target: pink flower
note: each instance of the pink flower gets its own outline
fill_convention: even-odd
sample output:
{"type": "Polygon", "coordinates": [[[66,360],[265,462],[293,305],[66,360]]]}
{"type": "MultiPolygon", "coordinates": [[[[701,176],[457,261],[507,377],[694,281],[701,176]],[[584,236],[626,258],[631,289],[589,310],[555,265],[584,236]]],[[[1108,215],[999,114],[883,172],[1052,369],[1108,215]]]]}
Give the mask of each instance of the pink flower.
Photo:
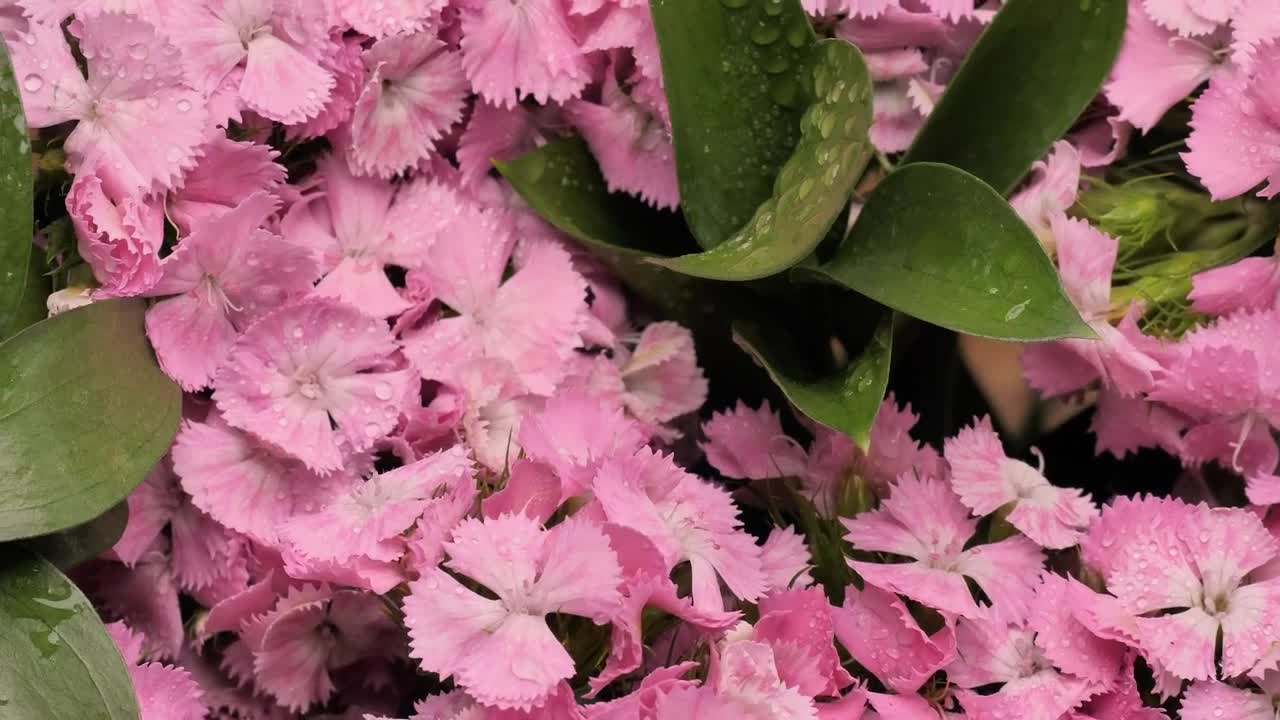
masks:
{"type": "Polygon", "coordinates": [[[592,486],[597,503],[609,521],[638,531],[648,537],[660,550],[669,569],[685,561],[690,562],[692,573],[692,593],[695,607],[707,610],[723,610],[724,606],[717,574],[737,597],[753,602],[764,590],[767,584],[760,563],[760,551],[752,537],[742,530],[737,509],[728,493],[676,466],[671,458],[642,448],[632,456],[617,456],[601,465],[592,486]]]}
{"type": "Polygon", "coordinates": [[[439,299],[458,315],[441,319],[405,338],[405,352],[424,378],[460,385],[460,371],[469,364],[486,358],[507,364],[513,379],[530,393],[549,396],[567,372],[566,361],[579,344],[586,313],[585,282],[574,270],[569,254],[554,245],[542,245],[529,254],[516,272],[503,281],[514,238],[508,218],[463,202],[457,206],[450,226],[428,247],[422,267],[439,299]]]}
{"type": "Polygon", "coordinates": [[[1124,609],[1134,616],[1141,647],[1150,658],[1178,677],[1197,681],[1215,678],[1215,645],[1221,632],[1223,677],[1270,669],[1256,666],[1266,655],[1272,640],[1268,628],[1280,623],[1280,578],[1249,583],[1249,573],[1280,554],[1280,546],[1255,515],[1243,510],[1188,505],[1178,500],[1121,498],[1105,508],[1081,546],[1084,560],[1100,572],[1124,609]]]}
{"type": "Polygon", "coordinates": [[[671,133],[660,114],[620,88],[612,70],[606,76],[601,103],[597,104],[583,100],[572,100],[565,105],[566,115],[591,146],[611,191],[633,193],[655,208],[671,209],[679,204],[679,191],[671,133]]]}
{"type": "MultiPolygon", "coordinates": [[[[1142,9],[1159,25],[1176,31],[1185,36],[1196,36],[1210,33],[1230,20],[1235,10],[1241,4],[1241,0],[1143,0],[1142,9]]],[[[1131,14],[1138,14],[1137,8],[1131,8],[1131,14]]]]}
{"type": "Polygon", "coordinates": [[[369,68],[369,76],[356,104],[351,127],[351,161],[364,173],[389,178],[419,164],[435,151],[435,144],[450,127],[461,119],[469,88],[463,72],[459,53],[450,50],[439,40],[427,33],[383,39],[364,53],[364,64],[369,68]]]}
{"type": "Polygon", "coordinates": [[[783,684],[810,698],[835,696],[855,680],[843,668],[834,643],[834,611],[820,587],[777,592],[762,598],[759,604],[760,616],[752,630],[751,640],[765,643],[771,648],[779,678],[783,684]]]}
{"type": "Polygon", "coordinates": [[[340,561],[359,555],[380,561],[394,561],[406,551],[402,534],[415,524],[437,499],[462,488],[475,489],[472,465],[461,445],[382,474],[376,474],[353,486],[348,492],[333,498],[314,513],[297,515],[288,521],[282,531],[304,556],[314,559],[340,561]]]}
{"type": "Polygon", "coordinates": [[[1120,53],[1104,90],[1108,100],[1120,109],[1119,118],[1129,122],[1144,132],[1150,131],[1170,108],[1192,93],[1206,80],[1215,75],[1220,66],[1217,51],[1227,42],[1227,33],[1220,31],[1204,38],[1189,39],[1159,26],[1147,12],[1133,6],[1128,15],[1126,32],[1120,53]]]}
{"type": "Polygon", "coordinates": [[[843,606],[831,609],[835,634],[851,657],[893,691],[907,695],[915,694],[931,676],[955,658],[955,632],[951,622],[932,635],[924,631],[910,613],[905,603],[895,594],[868,584],[860,591],[851,586],[847,588],[843,606]]]}
{"type": "Polygon", "coordinates": [[[378,38],[419,33],[432,27],[441,11],[448,5],[448,0],[385,0],[381,5],[355,0],[342,0],[339,4],[339,12],[342,18],[361,34],[378,38]]]}
{"type": "Polygon", "coordinates": [[[320,477],[307,470],[301,462],[283,457],[256,443],[246,434],[229,426],[218,413],[214,413],[204,422],[186,421],[179,432],[172,449],[174,468],[183,488],[192,497],[192,503],[222,525],[269,546],[278,545],[280,529],[288,519],[337,495],[354,482],[348,474],[340,473],[320,477]]]}
{"type": "MultiPolygon", "coordinates": [[[[1105,611],[1115,610],[1112,598],[1094,593],[1076,579],[1046,572],[1042,576],[1027,626],[1036,633],[1036,647],[1056,667],[1067,673],[1102,686],[1110,685],[1125,668],[1125,662],[1131,637],[1116,637],[1122,633],[1109,626],[1105,611]]],[[[1128,618],[1124,618],[1126,635],[1129,629],[1128,618]]]]}
{"type": "Polygon", "coordinates": [[[813,585],[814,581],[810,573],[812,559],[803,537],[790,527],[779,527],[771,530],[768,537],[761,546],[761,568],[766,578],[770,592],[779,592],[797,588],[804,588],[813,585]]]}
{"type": "Polygon", "coordinates": [[[623,363],[619,373],[625,388],[622,401],[633,416],[645,423],[653,425],[669,421],[699,409],[706,400],[708,384],[702,369],[697,365],[693,335],[689,330],[673,322],[657,322],[646,325],[633,351],[623,363]]]}
{"type": "Polygon", "coordinates": [[[118,197],[139,196],[174,187],[183,172],[193,167],[206,131],[203,97],[184,80],[179,49],[165,41],[152,24],[132,16],[105,12],[76,19],[69,28],[80,41],[79,49],[88,62],[87,78],[81,75],[58,25],[31,24],[29,31],[9,44],[30,127],[48,127],[72,120],[80,121],[65,141],[68,169],[74,173],[96,170],[108,192],[118,197]]]}
{"type": "MultiPolygon", "coordinates": [[[[786,683],[779,673],[773,648],[762,642],[742,641],[728,643],[719,654],[710,680],[710,688],[704,686],[702,693],[712,688],[717,696],[728,701],[728,705],[738,711],[725,717],[770,718],[776,720],[817,720],[816,709],[811,698],[807,697],[798,689],[786,683]]],[[[659,718],[705,717],[701,714],[666,716],[659,714],[659,718]]]]}
{"type": "Polygon", "coordinates": [[[66,200],[67,209],[76,231],[78,253],[89,265],[100,286],[92,291],[91,298],[125,297],[141,295],[154,287],[163,274],[159,253],[163,240],[164,213],[160,202],[127,196],[112,198],[96,170],[86,170],[75,177],[66,200]]]}
{"type": "Polygon", "coordinates": [[[1257,681],[1258,688],[1263,692],[1257,692],[1252,688],[1240,688],[1216,681],[1195,682],[1187,689],[1181,703],[1181,719],[1186,720],[1217,720],[1223,718],[1243,720],[1272,720],[1275,716],[1275,704],[1280,695],[1280,677],[1274,672],[1270,672],[1257,681]]]}
{"type": "Polygon", "coordinates": [[[276,210],[276,201],[266,193],[257,192],[243,200],[238,206],[206,221],[192,234],[162,263],[163,277],[145,293],[150,296],[176,296],[151,306],[146,315],[147,332],[163,369],[187,391],[206,387],[226,360],[239,331],[276,306],[307,294],[317,272],[301,250],[261,227],[276,210]]]}
{"type": "Polygon", "coordinates": [[[395,369],[397,348],[385,325],[339,303],[314,299],[282,307],[256,322],[237,341],[226,363],[214,376],[215,399],[228,424],[249,431],[321,473],[342,467],[344,449],[359,451],[368,449],[396,425],[408,393],[417,391],[417,383],[411,371],[395,369]]]}
{"type": "Polygon", "coordinates": [[[1168,404],[1191,415],[1197,421],[1184,438],[1184,457],[1193,463],[1218,460],[1247,476],[1275,472],[1278,450],[1269,428],[1280,427],[1280,377],[1274,365],[1280,358],[1280,339],[1274,331],[1280,321],[1280,310],[1242,311],[1218,320],[1212,325],[1198,328],[1184,337],[1167,363],[1168,371],[1149,397],[1168,404]]]}
{"type": "Polygon", "coordinates": [[[1045,159],[1036,162],[1033,166],[1031,180],[1010,199],[1010,203],[1046,247],[1052,249],[1055,245],[1051,224],[1053,218],[1069,209],[1075,204],[1079,191],[1081,179],[1081,165],[1080,154],[1070,142],[1057,141],[1045,159]]]}
{"type": "Polygon", "coordinates": [[[258,192],[275,193],[286,179],[286,170],[276,162],[280,154],[268,146],[249,142],[235,142],[218,133],[201,147],[201,157],[195,167],[182,178],[182,186],[171,194],[166,209],[183,236],[191,234],[201,223],[233,209],[258,192]]]}
{"type": "Polygon", "coordinates": [[[560,119],[555,105],[531,109],[518,105],[508,107],[478,100],[473,107],[470,120],[460,138],[457,157],[464,183],[469,185],[488,175],[493,169],[493,160],[509,160],[538,147],[539,141],[545,140],[551,129],[552,121],[560,119]]]}
{"type": "Polygon", "coordinates": [[[466,0],[461,4],[463,37],[461,45],[464,68],[476,91],[489,103],[510,107],[525,97],[531,97],[541,103],[568,100],[580,94],[590,79],[589,66],[572,33],[562,0],[525,0],[517,4],[466,0]]]}
{"type": "Polygon", "coordinates": [[[1033,642],[1033,633],[1029,630],[992,621],[963,619],[956,624],[957,660],[947,668],[948,680],[963,688],[974,688],[1003,682],[997,693],[986,695],[962,690],[957,694],[969,717],[1016,717],[1031,720],[1057,720],[1101,689],[1086,680],[1061,673],[1043,656],[1033,642]]]}
{"type": "Polygon", "coordinates": [[[849,531],[846,537],[857,549],[888,553],[907,559],[905,563],[876,563],[850,560],[851,567],[869,584],[901,594],[936,609],[968,618],[994,617],[1015,620],[1025,617],[1044,556],[1026,537],[1014,536],[996,543],[965,548],[978,526],[958,497],[940,480],[903,474],[879,509],[841,520],[849,531]],[[979,606],[970,594],[965,580],[973,580],[992,602],[989,607],[979,606]]]}
{"type": "Polygon", "coordinates": [[[984,417],[946,442],[945,455],[950,466],[952,486],[962,502],[978,516],[989,515],[1006,506],[1013,506],[1006,520],[1040,546],[1052,549],[1064,549],[1075,545],[1099,510],[1080,490],[1055,487],[1038,471],[1026,463],[1007,457],[988,417],[984,417]]]}
{"type": "Polygon", "coordinates": [[[753,409],[740,401],[732,409],[714,413],[709,421],[703,424],[702,431],[708,440],[700,444],[710,464],[726,478],[758,480],[789,476],[798,477],[802,475],[807,457],[806,451],[783,432],[779,414],[772,409],[766,399],[758,409],[753,409]]]}
{"type": "Polygon", "coordinates": [[[1248,257],[1230,265],[1198,273],[1192,277],[1193,289],[1188,296],[1195,311],[1214,315],[1226,315],[1238,310],[1266,310],[1274,308],[1280,303],[1280,257],[1273,253],[1272,257],[1248,257]]]}
{"type": "Polygon", "coordinates": [[[280,599],[272,611],[253,620],[244,627],[240,641],[252,656],[253,682],[262,690],[275,697],[278,703],[296,712],[328,699],[336,690],[330,672],[351,665],[360,659],[392,655],[400,631],[387,615],[382,600],[371,594],[347,590],[334,591],[322,586],[305,586],[280,599]]]}
{"type": "Polygon", "coordinates": [[[560,500],[582,494],[588,490],[602,463],[611,458],[630,456],[642,447],[646,439],[635,422],[627,418],[620,409],[611,408],[580,392],[565,392],[549,398],[541,411],[529,415],[520,426],[519,441],[527,456],[551,469],[559,480],[560,500]]]}
{"type": "Polygon", "coordinates": [[[340,157],[330,154],[319,161],[316,182],[319,192],[310,195],[292,207],[282,222],[282,232],[287,239],[310,252],[325,278],[315,288],[318,295],[335,298],[373,317],[386,317],[400,314],[411,307],[411,303],[399,294],[384,272],[387,265],[413,267],[423,263],[426,248],[433,240],[430,227],[423,227],[420,213],[423,207],[436,207],[434,199],[438,194],[449,195],[444,188],[419,182],[397,186],[379,179],[356,177],[340,157]]]}
{"type": "Polygon", "coordinates": [[[492,600],[468,589],[438,567],[424,571],[421,578],[410,585],[411,594],[403,601],[413,655],[427,671],[454,678],[471,695],[488,706],[526,710],[544,704],[560,682],[574,674],[574,662],[548,627],[545,616],[552,612],[586,616],[602,623],[619,607],[621,574],[617,557],[599,526],[573,517],[548,531],[522,515],[505,515],[494,519],[464,521],[454,532],[452,541],[446,545],[450,569],[482,585],[497,597],[492,600]]]}
{"type": "Polygon", "coordinates": [[[188,672],[180,667],[151,662],[138,665],[142,655],[143,638],[135,633],[123,622],[115,622],[106,627],[108,633],[121,651],[137,698],[140,710],[140,720],[203,720],[207,710],[204,700],[204,692],[188,672]]]}
{"type": "Polygon", "coordinates": [[[1116,240],[1094,228],[1083,219],[1072,219],[1059,212],[1051,219],[1051,231],[1057,243],[1059,270],[1065,290],[1082,317],[1099,338],[1095,340],[1065,340],[1031,345],[1023,355],[1025,375],[1032,386],[1047,395],[1064,394],[1100,378],[1105,386],[1127,396],[1147,391],[1152,387],[1159,365],[1156,360],[1147,355],[1125,332],[1111,325],[1107,318],[1110,308],[1111,280],[1118,247],[1116,240]]]}
{"type": "Polygon", "coordinates": [[[288,0],[198,0],[175,9],[168,24],[183,49],[183,62],[189,76],[207,94],[242,67],[237,93],[244,106],[268,119],[286,124],[298,124],[317,116],[325,106],[335,85],[334,75],[319,63],[319,55],[325,51],[332,21],[325,3],[305,3],[288,0]]]}
{"type": "Polygon", "coordinates": [[[1216,201],[1246,193],[1264,180],[1268,183],[1257,193],[1261,197],[1273,197],[1280,189],[1280,110],[1271,79],[1280,63],[1280,43],[1272,42],[1256,50],[1256,61],[1247,67],[1231,65],[1216,74],[1205,91],[1192,107],[1191,134],[1187,141],[1189,151],[1183,154],[1188,171],[1200,179],[1216,201]]]}

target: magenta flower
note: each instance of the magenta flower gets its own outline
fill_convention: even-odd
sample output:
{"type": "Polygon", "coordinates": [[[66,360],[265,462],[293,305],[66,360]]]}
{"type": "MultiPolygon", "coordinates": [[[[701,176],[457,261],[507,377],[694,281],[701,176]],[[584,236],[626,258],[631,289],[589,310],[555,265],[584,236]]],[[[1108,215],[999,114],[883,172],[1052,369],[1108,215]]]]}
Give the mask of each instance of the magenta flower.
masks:
{"type": "Polygon", "coordinates": [[[487,588],[497,599],[490,599],[469,589],[439,567],[425,570],[420,579],[410,585],[411,594],[403,601],[413,655],[425,669],[453,679],[473,697],[487,705],[524,711],[544,704],[561,681],[574,675],[574,662],[547,625],[546,616],[551,613],[582,615],[604,624],[620,604],[621,572],[615,552],[598,526],[574,517],[547,531],[535,521],[520,515],[506,515],[489,520],[466,520],[454,531],[452,541],[446,544],[449,569],[487,588]]]}
{"type": "Polygon", "coordinates": [[[384,323],[374,320],[347,306],[330,301],[309,300],[282,307],[258,321],[241,336],[214,380],[214,398],[228,423],[256,435],[320,473],[342,468],[344,452],[366,450],[396,427],[407,395],[418,388],[411,370],[396,369],[397,348],[384,323]]]}

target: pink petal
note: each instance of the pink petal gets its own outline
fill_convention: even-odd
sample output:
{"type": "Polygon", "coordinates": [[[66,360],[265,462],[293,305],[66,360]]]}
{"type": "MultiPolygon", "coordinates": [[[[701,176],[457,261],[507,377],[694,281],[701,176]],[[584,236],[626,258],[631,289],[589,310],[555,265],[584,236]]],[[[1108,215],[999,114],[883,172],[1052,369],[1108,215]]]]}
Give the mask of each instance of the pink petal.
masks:
{"type": "Polygon", "coordinates": [[[1235,720],[1274,720],[1274,710],[1271,700],[1265,695],[1233,687],[1221,682],[1211,680],[1207,682],[1194,682],[1186,691],[1181,701],[1181,710],[1180,715],[1183,720],[1220,720],[1224,718],[1231,718],[1235,720]]]}
{"type": "Polygon", "coordinates": [[[203,720],[206,713],[202,690],[187,671],[176,667],[154,663],[148,663],[127,669],[137,696],[140,709],[140,720],[203,720]]]}
{"type": "MultiPolygon", "coordinates": [[[[505,486],[500,490],[485,498],[482,504],[482,512],[485,518],[493,518],[505,514],[523,514],[541,523],[545,523],[561,504],[561,484],[554,472],[544,464],[528,460],[519,460],[513,464],[505,486]]],[[[522,429],[527,428],[530,423],[524,423],[522,429]]]]}
{"type": "Polygon", "coordinates": [[[536,521],[522,515],[504,515],[496,518],[481,520],[473,518],[465,520],[455,528],[452,539],[445,547],[451,559],[446,564],[452,569],[476,581],[503,599],[524,598],[535,581],[541,568],[540,563],[546,556],[541,546],[547,541],[547,534],[536,521]]]}
{"type": "Polygon", "coordinates": [[[87,170],[76,175],[66,200],[67,210],[75,227],[79,254],[89,264],[99,285],[92,293],[95,298],[123,297],[143,295],[161,281],[162,273],[159,251],[163,242],[163,210],[159,203],[128,197],[116,196],[108,192],[104,179],[94,170],[87,170]]]}
{"type": "Polygon", "coordinates": [[[1215,30],[1218,23],[1225,22],[1228,16],[1224,15],[1219,19],[1213,19],[1220,13],[1214,12],[1208,13],[1209,18],[1199,12],[1210,5],[1206,2],[1193,3],[1193,0],[1143,0],[1142,6],[1145,11],[1154,21],[1185,36],[1204,35],[1215,30]]]}
{"type": "Polygon", "coordinates": [[[960,573],[930,568],[921,563],[890,564],[850,561],[851,566],[865,582],[887,591],[901,594],[937,610],[971,618],[984,617],[983,609],[974,602],[964,578],[960,573]]]}
{"type": "Polygon", "coordinates": [[[1081,169],[1081,158],[1074,146],[1065,141],[1058,141],[1044,160],[1038,161],[1033,165],[1031,179],[1026,186],[1010,199],[1010,203],[1026,223],[1041,236],[1052,233],[1049,226],[1053,218],[1064,212],[1074,205],[1079,192],[1081,169]]]}
{"type": "Polygon", "coordinates": [[[579,94],[589,79],[588,66],[573,37],[560,3],[555,0],[530,0],[519,5],[486,3],[477,3],[463,10],[462,29],[463,66],[473,86],[487,101],[496,105],[512,106],[522,97],[531,97],[541,103],[567,100],[579,94]]]}
{"type": "Polygon", "coordinates": [[[606,82],[603,105],[575,99],[565,106],[566,115],[592,148],[611,191],[633,193],[652,206],[662,209],[674,208],[679,202],[679,187],[676,175],[675,156],[670,133],[657,115],[624,93],[611,77],[606,82]]]}
{"type": "Polygon", "coordinates": [[[761,568],[767,579],[770,591],[782,591],[794,588],[804,588],[814,583],[809,571],[813,563],[804,538],[790,527],[781,527],[771,530],[767,539],[761,546],[761,568]]]}
{"type": "Polygon", "coordinates": [[[8,40],[9,52],[22,101],[27,125],[34,128],[47,127],[82,118],[91,102],[90,91],[66,41],[60,24],[30,23],[27,30],[8,40]]]}
{"type": "Polygon", "coordinates": [[[1162,667],[1180,678],[1193,680],[1214,678],[1215,674],[1215,646],[1220,622],[1197,607],[1179,613],[1154,617],[1137,617],[1143,650],[1162,667]]]}
{"type": "Polygon", "coordinates": [[[559,478],[564,498],[580,494],[587,488],[602,462],[613,456],[629,456],[644,444],[645,438],[635,422],[627,418],[621,410],[607,406],[580,392],[563,392],[551,397],[541,411],[527,418],[521,425],[519,436],[520,445],[530,458],[551,467],[559,478]]]}
{"type": "Polygon", "coordinates": [[[258,191],[270,192],[282,185],[286,178],[286,170],[276,162],[280,154],[268,146],[255,143],[233,141],[218,133],[201,147],[201,157],[194,168],[183,177],[182,187],[169,198],[168,211],[184,235],[192,233],[202,221],[233,208],[258,191]]]}
{"type": "Polygon", "coordinates": [[[1274,646],[1274,628],[1280,620],[1280,577],[1262,582],[1258,582],[1238,588],[1230,594],[1228,611],[1221,617],[1222,629],[1222,673],[1225,678],[1249,672],[1255,674],[1274,668],[1274,657],[1272,667],[1257,667],[1258,662],[1265,659],[1274,646]]]}
{"type": "Polygon", "coordinates": [[[1267,258],[1257,257],[1246,258],[1231,265],[1202,272],[1192,276],[1193,290],[1188,296],[1197,312],[1215,315],[1225,315],[1240,309],[1266,310],[1275,307],[1280,296],[1280,264],[1275,256],[1267,258]]]}
{"type": "Polygon", "coordinates": [[[381,40],[365,53],[364,62],[372,71],[356,104],[352,124],[352,157],[357,167],[368,173],[388,178],[418,164],[435,150],[435,142],[461,117],[468,88],[458,53],[448,50],[443,43],[429,35],[410,35],[381,40]]]}
{"type": "Polygon", "coordinates": [[[805,457],[804,451],[784,434],[779,415],[771,409],[767,400],[755,411],[740,401],[734,408],[716,413],[701,428],[708,441],[700,444],[710,463],[724,476],[739,479],[763,479],[801,474],[805,457]]]}
{"type": "Polygon", "coordinates": [[[403,602],[405,621],[411,641],[411,656],[418,660],[424,670],[448,676],[454,673],[467,653],[507,617],[507,611],[499,602],[487,599],[467,589],[451,576],[439,569],[430,569],[410,585],[410,593],[403,602]]]}
{"type": "Polygon", "coordinates": [[[1276,149],[1280,144],[1280,127],[1261,110],[1249,94],[1252,84],[1259,81],[1251,79],[1245,71],[1237,67],[1227,67],[1215,75],[1208,88],[1192,106],[1191,134],[1187,141],[1189,151],[1183,155],[1188,171],[1200,179],[1215,200],[1241,195],[1267,179],[1270,183],[1257,193],[1262,197],[1270,197],[1280,190],[1280,156],[1276,149]]]}
{"type": "Polygon", "coordinates": [[[1205,41],[1185,39],[1157,25],[1146,12],[1135,9],[1128,14],[1127,29],[1120,53],[1104,91],[1108,99],[1120,109],[1119,118],[1131,123],[1144,132],[1150,131],[1168,110],[1190,94],[1211,75],[1218,65],[1213,49],[1221,39],[1216,37],[1205,41]]]}
{"type": "Polygon", "coordinates": [[[1077,620],[1072,605],[1064,601],[1073,586],[1079,582],[1047,571],[1042,577],[1028,621],[1029,627],[1036,632],[1036,643],[1050,661],[1063,671],[1101,685],[1107,685],[1121,671],[1127,650],[1124,644],[1098,637],[1077,620]]]}
{"type": "Polygon", "coordinates": [[[619,591],[622,578],[618,557],[610,545],[609,540],[598,524],[573,517],[555,526],[548,532],[542,545],[539,577],[528,594],[529,606],[543,612],[558,612],[590,617],[600,625],[616,611],[621,602],[619,591]]]}
{"type": "Polygon", "coordinates": [[[543,703],[555,689],[559,681],[570,678],[574,672],[573,660],[552,633],[543,617],[518,613],[510,615],[493,630],[476,641],[464,658],[460,658],[456,676],[459,683],[480,702],[500,708],[527,710],[543,703]]]}
{"type": "Polygon", "coordinates": [[[893,486],[890,496],[883,501],[880,509],[860,514],[851,519],[842,520],[849,532],[845,538],[861,549],[891,553],[919,559],[928,557],[932,553],[950,555],[958,553],[974,532],[977,522],[969,517],[969,511],[945,483],[934,479],[903,474],[893,486]],[[926,517],[930,520],[927,527],[921,524],[926,517]]]}
{"type": "Polygon", "coordinates": [[[420,32],[430,27],[441,10],[448,5],[447,0],[391,0],[380,6],[372,5],[356,0],[347,2],[341,8],[342,18],[361,34],[379,38],[395,35],[406,35],[420,32]]]}
{"type": "Polygon", "coordinates": [[[317,116],[325,106],[336,83],[333,74],[292,46],[274,35],[264,34],[256,37],[249,43],[244,75],[240,85],[240,95],[248,108],[269,119],[286,124],[297,124],[317,116]]]}
{"type": "Polygon", "coordinates": [[[934,673],[951,660],[954,638],[949,628],[938,632],[938,643],[921,629],[898,596],[868,584],[861,592],[848,587],[843,607],[833,609],[834,630],[842,645],[858,663],[895,691],[910,694],[916,692],[934,673]]]}
{"type": "Polygon", "coordinates": [[[1013,622],[1025,619],[1034,593],[1034,588],[1044,561],[1043,552],[1025,537],[1015,536],[996,543],[976,546],[963,552],[955,566],[956,571],[974,580],[991,601],[991,616],[1013,622]]]}

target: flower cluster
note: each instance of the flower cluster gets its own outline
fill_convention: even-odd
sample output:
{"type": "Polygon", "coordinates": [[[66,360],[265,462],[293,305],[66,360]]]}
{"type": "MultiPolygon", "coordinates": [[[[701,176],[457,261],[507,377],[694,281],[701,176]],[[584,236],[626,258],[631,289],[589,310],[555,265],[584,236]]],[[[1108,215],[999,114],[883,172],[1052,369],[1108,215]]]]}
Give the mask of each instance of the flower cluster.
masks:
{"type": "MultiPolygon", "coordinates": [[[[937,449],[912,439],[913,412],[886,399],[865,446],[799,415],[793,426],[768,404],[743,404],[695,419],[709,393],[689,329],[645,316],[595,260],[529,211],[489,167],[571,131],[586,138],[610,187],[667,210],[680,202],[656,33],[645,0],[9,0],[0,16],[30,126],[59,136],[71,180],[65,208],[93,283],[54,295],[51,309],[116,298],[147,298],[146,331],[163,371],[184,389],[183,425],[169,454],[129,498],[129,525],[110,553],[77,570],[119,645],[148,720],[335,718],[441,720],[929,719],[1144,720],[1167,717],[1154,701],[1178,697],[1187,720],[1270,717],[1280,690],[1280,529],[1264,506],[1280,501],[1276,430],[1280,425],[1280,264],[1257,257],[1195,276],[1191,301],[1208,319],[1176,341],[1143,333],[1139,300],[1117,311],[1112,288],[1119,241],[1071,211],[1087,171],[1116,161],[1134,128],[1144,131],[1208,77],[1208,89],[1195,104],[1186,165],[1218,197],[1280,187],[1279,16],[1268,0],[1134,0],[1124,51],[1102,100],[1042,162],[1011,202],[1055,256],[1065,290],[1098,338],[1033,345],[1023,356],[1029,382],[1046,396],[1097,391],[1098,451],[1161,447],[1196,468],[1214,462],[1247,480],[1249,510],[1147,496],[1099,504],[1006,452],[989,418],[977,419],[937,449]],[[750,528],[744,518],[784,515],[808,522],[750,528]]],[[[864,51],[875,85],[872,141],[883,154],[904,151],[999,3],[967,0],[804,0],[807,11],[864,51]]]]}

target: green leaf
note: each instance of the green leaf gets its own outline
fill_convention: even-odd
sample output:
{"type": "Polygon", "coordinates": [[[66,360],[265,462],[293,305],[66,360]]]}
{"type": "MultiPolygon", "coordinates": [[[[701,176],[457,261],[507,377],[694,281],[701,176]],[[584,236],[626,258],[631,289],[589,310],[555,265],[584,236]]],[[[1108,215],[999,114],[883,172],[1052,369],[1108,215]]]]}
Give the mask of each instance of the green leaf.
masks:
{"type": "Polygon", "coordinates": [[[21,330],[46,318],[48,314],[46,300],[51,290],[50,278],[45,275],[45,264],[38,252],[31,252],[27,261],[28,265],[22,294],[12,312],[6,319],[8,324],[0,327],[0,342],[21,330]]]}
{"type": "Polygon", "coordinates": [[[1020,341],[1094,336],[1061,288],[1056,271],[1037,240],[1004,199],[988,185],[964,171],[945,165],[921,163],[902,167],[884,179],[869,198],[851,232],[830,262],[813,270],[797,268],[796,274],[815,273],[897,310],[951,330],[991,338],[1020,341]]]}
{"type": "Polygon", "coordinates": [[[797,142],[800,122],[805,106],[806,60],[816,37],[798,0],[649,0],[659,42],[665,88],[669,105],[683,211],[693,234],[703,248],[715,247],[745,225],[759,206],[771,196],[775,178],[797,142]]]}
{"type": "Polygon", "coordinates": [[[28,316],[23,302],[30,276],[27,271],[32,253],[33,221],[34,206],[32,165],[29,140],[17,86],[7,51],[0,51],[0,338],[6,337],[22,327],[21,318],[28,316]]]}
{"type": "Polygon", "coordinates": [[[800,123],[800,141],[777,177],[771,197],[758,207],[753,218],[727,241],[701,253],[658,262],[665,267],[694,276],[724,280],[752,280],[777,273],[802,261],[815,250],[847,204],[872,152],[868,136],[871,119],[871,83],[864,61],[856,48],[842,40],[832,39],[815,44],[808,62],[812,92],[811,102],[800,123]]]}
{"type": "Polygon", "coordinates": [[[826,426],[846,434],[863,448],[867,446],[869,433],[887,389],[891,357],[893,326],[893,313],[887,313],[861,355],[839,370],[823,374],[808,372],[794,350],[794,341],[782,327],[739,321],[734,324],[735,337],[745,350],[760,362],[791,403],[807,416],[826,426]]]}
{"type": "Polygon", "coordinates": [[[1006,195],[1042,155],[1067,131],[1098,92],[1116,58],[1125,29],[1127,0],[1008,0],[966,58],[902,162],[943,162],[966,170],[1006,195]]]}
{"type": "Polygon", "coordinates": [[[26,548],[38,554],[62,570],[69,570],[97,556],[114,545],[122,536],[129,517],[127,502],[122,501],[103,514],[85,523],[59,532],[32,538],[22,541],[26,548]]]}
{"type": "Polygon", "coordinates": [[[165,453],[176,431],[180,415],[181,392],[158,368],[143,330],[144,303],[135,299],[98,302],[32,326],[0,345],[0,541],[42,535],[87,522],[123,499],[165,453]]]}
{"type": "Polygon", "coordinates": [[[123,659],[86,597],[52,564],[20,547],[8,546],[0,559],[0,679],[0,717],[49,720],[137,720],[140,712],[123,659]]]}

